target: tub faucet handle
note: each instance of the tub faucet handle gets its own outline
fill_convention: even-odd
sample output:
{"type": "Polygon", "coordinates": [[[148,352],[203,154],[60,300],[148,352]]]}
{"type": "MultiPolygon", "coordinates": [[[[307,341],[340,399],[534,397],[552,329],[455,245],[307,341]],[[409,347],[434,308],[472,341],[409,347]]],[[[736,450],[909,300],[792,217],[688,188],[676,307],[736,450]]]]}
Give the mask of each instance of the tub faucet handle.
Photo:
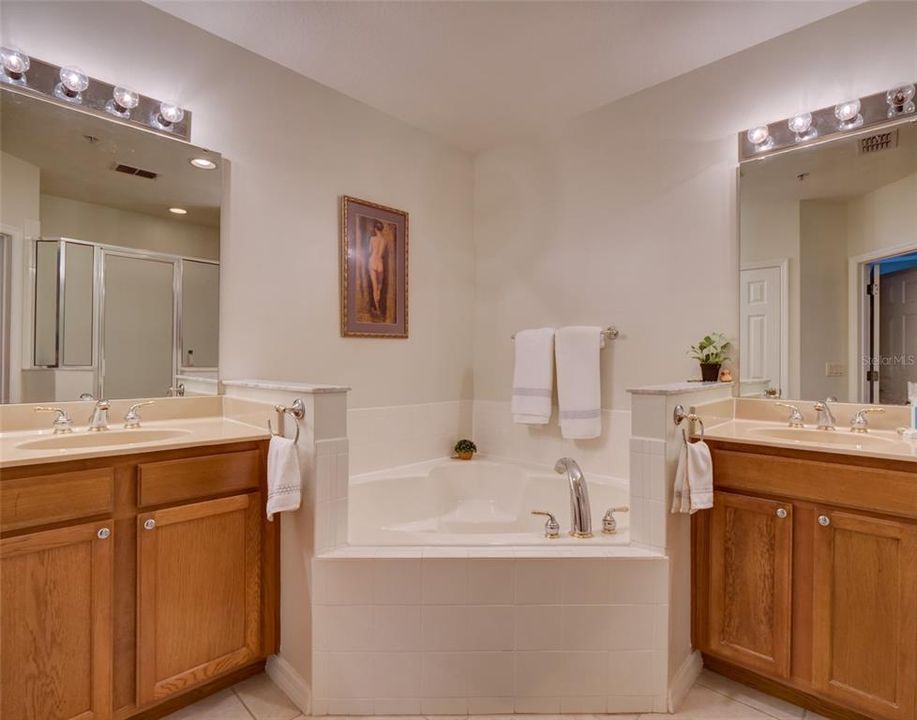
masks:
{"type": "Polygon", "coordinates": [[[560,534],[560,526],[554,515],[546,511],[531,511],[531,514],[537,516],[545,516],[547,519],[545,523],[544,532],[546,538],[551,539],[557,539],[560,534]]]}
{"type": "Polygon", "coordinates": [[[603,517],[602,526],[602,533],[608,535],[615,534],[617,529],[617,521],[613,514],[617,512],[629,512],[629,507],[627,506],[609,508],[603,517]]]}

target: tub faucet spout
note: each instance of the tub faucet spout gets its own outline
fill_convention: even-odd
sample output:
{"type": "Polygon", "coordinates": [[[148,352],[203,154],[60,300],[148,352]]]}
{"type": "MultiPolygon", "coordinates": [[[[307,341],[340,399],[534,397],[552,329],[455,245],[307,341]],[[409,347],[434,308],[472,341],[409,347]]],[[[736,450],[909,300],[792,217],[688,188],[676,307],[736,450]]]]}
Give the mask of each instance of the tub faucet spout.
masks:
{"type": "Polygon", "coordinates": [[[572,458],[564,457],[557,461],[554,468],[555,472],[567,475],[570,491],[571,519],[571,535],[578,538],[587,538],[592,537],[591,524],[591,511],[586,480],[579,466],[572,458]]]}

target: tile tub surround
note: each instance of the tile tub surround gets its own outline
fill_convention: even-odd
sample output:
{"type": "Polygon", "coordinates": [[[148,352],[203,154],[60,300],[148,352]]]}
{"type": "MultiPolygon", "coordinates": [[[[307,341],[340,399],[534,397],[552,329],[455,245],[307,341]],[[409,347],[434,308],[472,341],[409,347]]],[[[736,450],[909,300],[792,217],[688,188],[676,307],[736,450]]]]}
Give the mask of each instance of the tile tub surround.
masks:
{"type": "Polygon", "coordinates": [[[351,473],[359,474],[451,456],[455,442],[462,438],[472,438],[472,402],[468,400],[452,401],[384,407],[352,408],[347,411],[347,432],[351,445],[351,473]]]}
{"type": "Polygon", "coordinates": [[[557,407],[553,408],[552,421],[546,425],[525,425],[513,423],[510,402],[475,400],[473,407],[473,437],[481,452],[493,456],[552,466],[559,457],[567,456],[575,458],[584,471],[617,477],[628,477],[628,440],[631,429],[631,412],[626,410],[602,410],[602,435],[594,440],[571,440],[562,438],[557,421],[557,407]]]}
{"type": "Polygon", "coordinates": [[[664,712],[667,708],[666,671],[668,560],[660,557],[522,557],[518,552],[505,557],[472,557],[466,552],[458,558],[417,553],[415,557],[317,557],[314,561],[313,715],[463,715],[467,714],[664,712]]]}

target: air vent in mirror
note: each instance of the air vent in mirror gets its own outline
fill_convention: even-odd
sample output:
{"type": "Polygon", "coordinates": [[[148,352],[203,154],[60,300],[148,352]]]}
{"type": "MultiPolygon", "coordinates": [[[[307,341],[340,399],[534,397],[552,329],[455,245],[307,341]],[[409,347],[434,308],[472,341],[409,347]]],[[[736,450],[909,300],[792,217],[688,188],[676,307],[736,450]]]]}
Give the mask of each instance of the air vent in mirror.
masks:
{"type": "Polygon", "coordinates": [[[155,179],[158,177],[158,173],[151,171],[138,168],[124,164],[119,164],[115,166],[114,170],[125,174],[132,175],[149,179],[155,179]]]}
{"type": "Polygon", "coordinates": [[[896,147],[898,143],[898,131],[896,129],[887,132],[883,132],[868,136],[859,139],[858,148],[860,154],[867,154],[889,149],[896,147]]]}

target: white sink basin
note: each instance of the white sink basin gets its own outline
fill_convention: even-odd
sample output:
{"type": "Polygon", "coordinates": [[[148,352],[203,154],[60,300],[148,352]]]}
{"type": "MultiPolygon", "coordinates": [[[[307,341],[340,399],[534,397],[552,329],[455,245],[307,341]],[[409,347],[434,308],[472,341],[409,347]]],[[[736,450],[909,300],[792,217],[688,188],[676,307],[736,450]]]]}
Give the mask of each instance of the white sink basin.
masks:
{"type": "Polygon", "coordinates": [[[190,430],[174,429],[135,429],[133,430],[113,430],[97,432],[84,431],[45,437],[20,443],[17,447],[24,450],[46,450],[88,448],[129,445],[174,439],[190,433],[190,430]]]}
{"type": "Polygon", "coordinates": [[[877,448],[889,445],[893,440],[864,433],[853,433],[846,430],[827,431],[823,430],[785,427],[783,428],[761,427],[749,429],[749,433],[778,440],[786,440],[816,444],[841,446],[853,448],[877,448]]]}

